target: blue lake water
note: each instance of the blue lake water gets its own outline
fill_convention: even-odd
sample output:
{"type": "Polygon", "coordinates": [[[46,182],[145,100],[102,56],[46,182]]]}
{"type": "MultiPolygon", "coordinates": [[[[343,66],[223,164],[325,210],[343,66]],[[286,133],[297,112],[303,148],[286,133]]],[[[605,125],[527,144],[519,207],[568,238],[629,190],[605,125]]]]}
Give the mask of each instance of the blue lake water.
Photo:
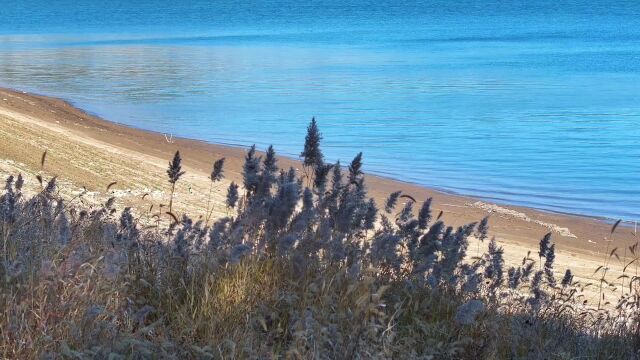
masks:
{"type": "Polygon", "coordinates": [[[211,1],[139,0],[135,1],[19,0],[0,6],[0,84],[65,98],[105,118],[129,125],[213,142],[264,147],[273,143],[281,154],[296,155],[301,151],[306,125],[314,115],[322,128],[326,158],[349,161],[357,151],[364,151],[367,171],[408,181],[501,202],[558,211],[636,220],[640,217],[640,1],[494,1],[408,1],[382,0],[371,2],[348,0],[300,1],[211,1]]]}

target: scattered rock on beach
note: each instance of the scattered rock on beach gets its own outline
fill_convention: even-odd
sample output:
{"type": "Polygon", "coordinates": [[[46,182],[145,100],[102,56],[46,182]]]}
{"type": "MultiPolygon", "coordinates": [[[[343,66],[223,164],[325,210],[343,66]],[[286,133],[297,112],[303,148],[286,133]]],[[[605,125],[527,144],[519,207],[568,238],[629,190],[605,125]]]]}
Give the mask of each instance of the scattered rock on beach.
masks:
{"type": "Polygon", "coordinates": [[[548,223],[538,220],[531,219],[530,217],[523,213],[510,209],[498,206],[499,205],[485,203],[480,201],[476,201],[478,202],[466,204],[470,206],[482,209],[491,213],[495,213],[519,219],[528,222],[534,223],[543,226],[547,228],[551,231],[565,237],[578,238],[569,229],[565,227],[561,227],[555,224],[548,223]]]}

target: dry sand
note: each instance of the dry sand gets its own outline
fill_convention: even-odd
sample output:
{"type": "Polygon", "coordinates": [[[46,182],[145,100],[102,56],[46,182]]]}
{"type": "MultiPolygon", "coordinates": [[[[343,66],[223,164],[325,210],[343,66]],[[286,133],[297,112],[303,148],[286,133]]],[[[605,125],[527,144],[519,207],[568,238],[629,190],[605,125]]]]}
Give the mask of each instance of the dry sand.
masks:
{"type": "MultiPolygon", "coordinates": [[[[82,199],[90,206],[115,195],[119,207],[132,206],[141,214],[147,212],[150,206],[168,203],[168,184],[165,173],[168,162],[176,150],[180,150],[187,173],[178,184],[174,212],[187,213],[196,218],[205,213],[210,183],[208,179],[213,161],[221,157],[226,157],[225,181],[214,188],[214,217],[226,214],[223,201],[229,181],[241,182],[241,170],[245,149],[218,145],[187,139],[172,139],[169,143],[163,134],[135,129],[100,119],[74,107],[62,100],[0,88],[0,177],[21,172],[34,192],[39,186],[34,174],[41,172],[47,177],[57,175],[63,183],[62,194],[70,198],[85,188],[90,192],[82,199]],[[44,169],[40,169],[40,157],[46,149],[48,153],[44,169]],[[107,185],[114,181],[118,183],[106,192],[107,185]]],[[[518,264],[529,250],[535,259],[539,240],[546,232],[553,231],[556,247],[556,268],[559,276],[567,267],[571,267],[579,281],[594,282],[593,271],[603,263],[607,249],[619,248],[618,253],[623,258],[625,248],[637,241],[632,228],[622,227],[611,237],[611,225],[598,219],[545,212],[521,207],[490,204],[468,197],[449,194],[420,186],[376,176],[366,176],[370,193],[380,205],[392,191],[401,190],[420,201],[433,196],[435,212],[443,211],[443,218],[448,224],[457,225],[479,220],[490,213],[491,233],[504,248],[507,263],[518,264]]],[[[619,275],[622,260],[612,259],[610,281],[619,275]]],[[[280,166],[301,168],[299,161],[282,157],[279,161],[280,166]]],[[[470,254],[475,255],[478,244],[470,244],[470,254]]],[[[627,261],[632,256],[627,252],[627,261]]]]}

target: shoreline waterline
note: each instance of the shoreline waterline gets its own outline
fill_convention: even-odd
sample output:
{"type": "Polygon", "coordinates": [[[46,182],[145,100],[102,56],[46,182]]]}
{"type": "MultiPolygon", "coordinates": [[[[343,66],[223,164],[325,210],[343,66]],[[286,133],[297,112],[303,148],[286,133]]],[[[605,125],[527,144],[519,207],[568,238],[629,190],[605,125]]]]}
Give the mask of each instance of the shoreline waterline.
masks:
{"type": "MultiPolygon", "coordinates": [[[[638,222],[631,219],[622,219],[597,215],[562,211],[549,208],[524,205],[488,196],[486,197],[454,190],[448,188],[425,184],[395,177],[393,174],[386,174],[369,169],[366,174],[390,181],[402,184],[419,187],[429,191],[435,191],[447,195],[469,198],[471,200],[476,200],[500,206],[505,206],[517,208],[523,210],[527,209],[551,214],[585,218],[604,222],[608,224],[612,224],[620,219],[621,221],[620,225],[632,227],[638,222]]],[[[168,134],[155,130],[131,125],[114,120],[108,119],[99,113],[85,109],[82,105],[72,99],[62,97],[52,96],[48,94],[39,92],[35,89],[10,87],[6,84],[0,83],[0,91],[2,89],[25,94],[29,94],[60,101],[69,105],[96,119],[123,127],[156,134],[171,136],[175,140],[179,139],[183,140],[201,142],[206,145],[227,147],[246,150],[250,148],[251,145],[227,142],[216,142],[190,137],[176,136],[172,134],[168,134]]],[[[297,162],[301,160],[293,154],[279,152],[279,157],[285,157],[292,161],[297,162]]],[[[363,151],[366,167],[366,151],[363,151]]],[[[341,159],[342,163],[351,159],[341,159]]],[[[354,154],[361,150],[354,149],[354,154]]],[[[301,138],[305,134],[299,134],[301,138]]],[[[257,149],[263,151],[266,149],[257,149]]]]}
{"type": "Polygon", "coordinates": [[[308,120],[314,115],[325,135],[324,151],[327,162],[351,159],[354,150],[365,150],[369,172],[456,194],[466,194],[487,201],[554,212],[640,221],[638,169],[634,164],[640,156],[638,120],[640,116],[638,51],[638,5],[579,1],[561,5],[488,2],[479,7],[445,3],[421,2],[404,6],[386,0],[374,7],[334,1],[322,5],[287,2],[286,11],[272,2],[243,5],[201,1],[186,3],[164,2],[151,7],[138,5],[89,4],[80,11],[61,11],[44,6],[10,6],[0,16],[0,84],[71,100],[74,105],[121,124],[222,144],[265,147],[271,144],[282,153],[297,157],[308,120]]]}

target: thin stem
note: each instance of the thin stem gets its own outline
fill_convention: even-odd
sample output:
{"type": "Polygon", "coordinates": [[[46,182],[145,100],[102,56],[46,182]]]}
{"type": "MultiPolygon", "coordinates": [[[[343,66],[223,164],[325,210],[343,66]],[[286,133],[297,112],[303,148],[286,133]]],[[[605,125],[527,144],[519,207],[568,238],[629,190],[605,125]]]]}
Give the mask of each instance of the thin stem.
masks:
{"type": "Polygon", "coordinates": [[[170,200],[169,207],[169,212],[172,212],[172,208],[173,200],[175,189],[175,182],[173,182],[172,185],[170,200]]]}
{"type": "Polygon", "coordinates": [[[210,217],[209,207],[210,207],[212,191],[213,187],[213,181],[211,181],[209,190],[207,203],[205,216],[206,218],[205,226],[208,226],[209,221],[210,217]]]}

